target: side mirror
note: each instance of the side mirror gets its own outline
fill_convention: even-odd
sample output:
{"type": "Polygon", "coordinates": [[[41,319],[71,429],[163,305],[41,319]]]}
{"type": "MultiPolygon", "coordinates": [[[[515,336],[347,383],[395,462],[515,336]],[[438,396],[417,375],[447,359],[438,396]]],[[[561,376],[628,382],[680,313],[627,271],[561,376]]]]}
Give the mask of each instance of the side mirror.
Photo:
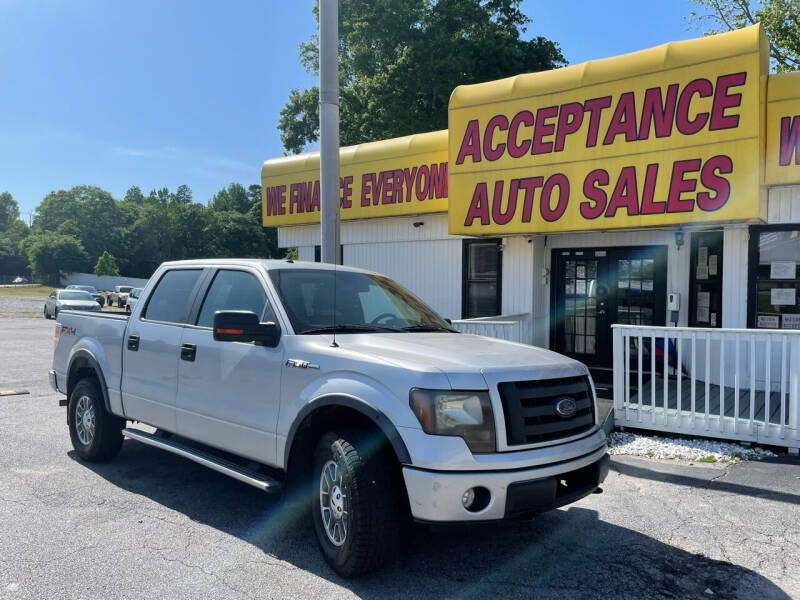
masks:
{"type": "Polygon", "coordinates": [[[260,323],[258,315],[250,311],[219,311],[215,313],[213,325],[213,337],[215,341],[232,342],[251,342],[268,347],[274,347],[278,344],[281,333],[279,326],[273,322],[260,323]]]}

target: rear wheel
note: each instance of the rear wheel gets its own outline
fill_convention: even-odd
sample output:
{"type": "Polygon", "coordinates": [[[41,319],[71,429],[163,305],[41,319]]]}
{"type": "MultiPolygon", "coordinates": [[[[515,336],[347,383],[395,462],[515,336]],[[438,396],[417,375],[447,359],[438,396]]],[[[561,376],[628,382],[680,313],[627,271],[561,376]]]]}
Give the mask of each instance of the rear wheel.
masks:
{"type": "Polygon", "coordinates": [[[52,317],[57,319],[59,311],[58,307],[55,307],[53,315],[54,316],[52,317]]]}
{"type": "Polygon", "coordinates": [[[49,320],[50,318],[49,314],[48,313],[46,305],[44,308],[44,318],[49,320]]]}
{"type": "Polygon", "coordinates": [[[312,519],[317,538],[326,560],[336,572],[345,577],[358,576],[378,569],[399,553],[403,545],[403,523],[405,516],[401,499],[402,491],[393,475],[396,465],[384,450],[374,451],[375,444],[370,444],[361,432],[346,431],[341,433],[329,432],[318,441],[314,457],[312,519]]]}
{"type": "Polygon", "coordinates": [[[97,380],[93,378],[88,378],[78,381],[70,395],[67,415],[71,441],[76,453],[83,459],[91,462],[109,460],[119,452],[123,439],[121,432],[125,423],[124,419],[109,413],[106,409],[97,380]]]}

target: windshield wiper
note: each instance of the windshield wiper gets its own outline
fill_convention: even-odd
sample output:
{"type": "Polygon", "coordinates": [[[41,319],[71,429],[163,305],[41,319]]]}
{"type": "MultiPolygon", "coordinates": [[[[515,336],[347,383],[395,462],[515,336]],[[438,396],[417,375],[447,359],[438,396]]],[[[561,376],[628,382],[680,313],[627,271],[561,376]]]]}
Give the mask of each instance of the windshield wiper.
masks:
{"type": "Polygon", "coordinates": [[[301,335],[308,334],[315,334],[339,332],[339,333],[356,332],[395,332],[402,331],[394,328],[378,326],[357,324],[339,324],[328,326],[308,329],[300,332],[301,335]]]}
{"type": "Polygon", "coordinates": [[[403,331],[414,332],[444,332],[459,333],[456,330],[449,328],[436,325],[429,325],[419,324],[417,325],[413,325],[401,328],[403,331]]]}

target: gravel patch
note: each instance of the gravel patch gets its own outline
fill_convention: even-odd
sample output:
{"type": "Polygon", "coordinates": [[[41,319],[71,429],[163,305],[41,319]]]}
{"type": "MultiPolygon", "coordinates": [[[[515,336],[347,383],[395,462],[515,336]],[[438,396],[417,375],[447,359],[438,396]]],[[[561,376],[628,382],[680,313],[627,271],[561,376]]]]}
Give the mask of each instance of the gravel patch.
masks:
{"type": "Polygon", "coordinates": [[[719,462],[724,463],[735,462],[739,460],[756,460],[763,458],[776,456],[773,452],[759,448],[752,448],[735,443],[704,439],[674,439],[657,436],[648,436],[616,431],[611,433],[609,440],[609,453],[613,455],[627,455],[663,459],[672,459],[714,463],[719,462]]]}
{"type": "Polygon", "coordinates": [[[41,315],[43,311],[45,296],[10,296],[0,296],[0,318],[5,317],[13,317],[41,315]]]}

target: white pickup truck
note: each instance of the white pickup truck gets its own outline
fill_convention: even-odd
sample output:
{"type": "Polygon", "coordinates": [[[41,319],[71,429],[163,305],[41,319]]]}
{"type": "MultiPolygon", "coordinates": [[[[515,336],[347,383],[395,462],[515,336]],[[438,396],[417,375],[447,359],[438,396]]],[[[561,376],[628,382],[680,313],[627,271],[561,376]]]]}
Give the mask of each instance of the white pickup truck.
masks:
{"type": "Polygon", "coordinates": [[[401,549],[409,518],[426,523],[471,522],[523,517],[570,503],[598,490],[608,471],[606,440],[598,421],[593,382],[585,365],[544,349],[458,332],[417,298],[385,276],[358,269],[289,261],[228,259],[164,263],[150,280],[130,316],[61,311],[58,318],[51,384],[67,396],[69,433],[77,455],[88,462],[114,458],[126,438],[165,449],[269,492],[288,487],[290,496],[306,504],[324,556],[338,573],[352,577],[378,568],[401,549]]]}

